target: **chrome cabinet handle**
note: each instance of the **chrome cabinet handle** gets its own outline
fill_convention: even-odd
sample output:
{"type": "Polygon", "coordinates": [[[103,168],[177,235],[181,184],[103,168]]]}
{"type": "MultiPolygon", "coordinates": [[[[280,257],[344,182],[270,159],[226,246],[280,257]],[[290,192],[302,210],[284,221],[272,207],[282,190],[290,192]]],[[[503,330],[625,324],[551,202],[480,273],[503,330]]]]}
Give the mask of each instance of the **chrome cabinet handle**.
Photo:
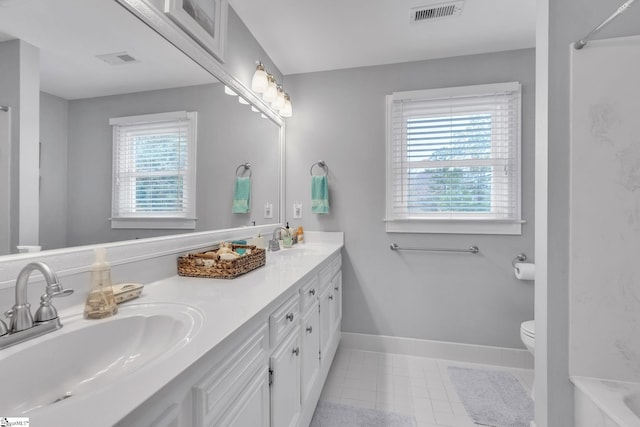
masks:
{"type": "Polygon", "coordinates": [[[333,288],[335,289],[334,290],[338,291],[339,289],[339,287],[337,286],[333,288]]]}
{"type": "Polygon", "coordinates": [[[331,300],[333,300],[333,295],[329,295],[328,298],[331,300]]]}
{"type": "Polygon", "coordinates": [[[307,334],[308,333],[312,333],[313,329],[312,326],[308,326],[306,329],[307,334]]]}
{"type": "Polygon", "coordinates": [[[291,323],[292,321],[293,323],[294,315],[293,313],[289,313],[286,315],[286,319],[288,319],[291,323]]]}
{"type": "Polygon", "coordinates": [[[300,351],[299,347],[297,347],[292,350],[292,354],[295,354],[297,356],[299,355],[300,351]]]}
{"type": "Polygon", "coordinates": [[[315,289],[311,289],[310,291],[309,289],[309,294],[313,296],[313,294],[314,296],[316,292],[315,289]]]}

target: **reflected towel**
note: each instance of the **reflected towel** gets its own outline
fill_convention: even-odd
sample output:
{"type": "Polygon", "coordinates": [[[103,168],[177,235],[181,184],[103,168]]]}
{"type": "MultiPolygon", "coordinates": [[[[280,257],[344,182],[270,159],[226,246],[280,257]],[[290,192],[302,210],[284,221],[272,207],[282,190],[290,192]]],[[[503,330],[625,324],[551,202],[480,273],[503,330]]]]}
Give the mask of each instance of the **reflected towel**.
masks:
{"type": "Polygon", "coordinates": [[[311,194],[312,204],[311,209],[312,213],[317,214],[329,214],[329,196],[327,176],[325,175],[320,176],[312,176],[312,189],[311,194]]]}
{"type": "Polygon", "coordinates": [[[250,198],[251,182],[249,177],[237,177],[235,183],[234,198],[232,208],[232,213],[248,213],[250,208],[250,198]]]}

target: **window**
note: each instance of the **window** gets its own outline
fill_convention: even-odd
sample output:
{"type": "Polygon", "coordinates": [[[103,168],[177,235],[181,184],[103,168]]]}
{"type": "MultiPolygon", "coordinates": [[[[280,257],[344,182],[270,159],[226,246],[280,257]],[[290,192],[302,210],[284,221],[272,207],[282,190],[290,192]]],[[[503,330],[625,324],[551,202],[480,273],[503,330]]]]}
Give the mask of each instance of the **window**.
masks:
{"type": "Polygon", "coordinates": [[[386,230],[390,232],[474,233],[481,234],[521,234],[520,179],[520,83],[507,83],[394,93],[387,96],[387,137],[386,230]]]}
{"type": "Polygon", "coordinates": [[[195,229],[195,173],[197,113],[181,111],[164,113],[115,118],[110,120],[113,130],[112,228],[162,228],[195,229]]]}

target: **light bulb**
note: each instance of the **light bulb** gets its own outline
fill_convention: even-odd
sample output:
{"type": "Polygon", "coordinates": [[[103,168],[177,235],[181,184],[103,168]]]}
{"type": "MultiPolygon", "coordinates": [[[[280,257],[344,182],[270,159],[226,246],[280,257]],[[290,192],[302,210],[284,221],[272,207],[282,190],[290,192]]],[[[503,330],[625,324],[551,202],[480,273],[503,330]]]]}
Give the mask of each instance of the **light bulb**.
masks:
{"type": "Polygon", "coordinates": [[[288,94],[284,94],[284,99],[285,99],[283,107],[280,109],[279,114],[283,117],[292,117],[292,104],[290,98],[288,94]]]}
{"type": "Polygon", "coordinates": [[[252,90],[257,93],[262,93],[266,91],[269,85],[269,80],[267,74],[263,65],[259,63],[256,68],[256,70],[253,76],[251,86],[252,90]]]}
{"type": "Polygon", "coordinates": [[[284,92],[281,86],[279,86],[278,89],[276,98],[272,103],[271,105],[273,109],[279,110],[284,106],[285,100],[284,96],[284,92]]]}
{"type": "Polygon", "coordinates": [[[269,75],[269,83],[268,87],[264,93],[263,94],[263,100],[267,102],[272,102],[276,99],[277,95],[277,88],[276,84],[275,79],[273,76],[269,75]]]}

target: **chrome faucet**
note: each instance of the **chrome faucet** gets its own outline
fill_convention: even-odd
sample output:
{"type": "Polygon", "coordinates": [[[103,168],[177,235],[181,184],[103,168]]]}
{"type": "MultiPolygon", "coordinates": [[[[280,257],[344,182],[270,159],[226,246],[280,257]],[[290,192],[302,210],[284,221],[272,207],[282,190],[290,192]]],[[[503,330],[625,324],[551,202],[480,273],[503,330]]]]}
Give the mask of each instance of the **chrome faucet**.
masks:
{"type": "Polygon", "coordinates": [[[269,242],[269,250],[272,251],[279,251],[280,249],[279,243],[277,237],[278,231],[283,230],[287,232],[286,228],[282,227],[277,227],[273,232],[272,238],[269,242]]]}
{"type": "Polygon", "coordinates": [[[73,293],[72,289],[64,290],[58,279],[57,275],[50,266],[42,262],[33,262],[26,265],[20,272],[17,279],[15,289],[15,305],[4,315],[11,320],[8,328],[0,319],[0,349],[16,344],[58,329],[62,327],[57,311],[51,303],[51,299],[55,297],[67,296],[73,293]],[[27,288],[29,276],[35,270],[40,271],[45,278],[46,284],[45,294],[40,297],[40,305],[33,318],[27,298],[27,288]]]}

